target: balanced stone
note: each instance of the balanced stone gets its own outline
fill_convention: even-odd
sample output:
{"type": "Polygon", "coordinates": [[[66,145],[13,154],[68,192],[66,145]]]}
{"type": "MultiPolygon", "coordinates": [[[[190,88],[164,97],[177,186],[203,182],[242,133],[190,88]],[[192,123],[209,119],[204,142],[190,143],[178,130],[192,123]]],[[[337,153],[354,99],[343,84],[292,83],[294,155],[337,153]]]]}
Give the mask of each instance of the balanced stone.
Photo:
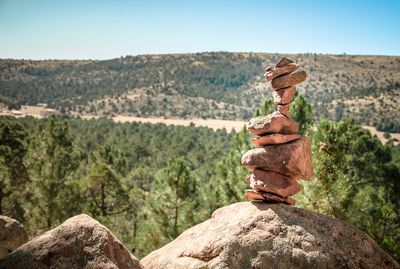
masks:
{"type": "Polygon", "coordinates": [[[241,161],[243,166],[254,171],[255,168],[260,168],[264,170],[280,173],[297,180],[311,180],[314,175],[311,157],[311,147],[310,138],[302,136],[298,139],[285,144],[271,145],[261,148],[252,149],[244,154],[241,161]]]}
{"type": "Polygon", "coordinates": [[[284,75],[289,74],[293,72],[299,68],[299,65],[292,63],[289,64],[279,68],[275,68],[271,70],[267,71],[266,71],[265,75],[264,75],[267,81],[270,81],[275,78],[284,75]]]}
{"type": "Polygon", "coordinates": [[[255,200],[264,200],[264,198],[261,194],[261,193],[255,190],[245,190],[245,194],[248,199],[255,200]]]}
{"type": "Polygon", "coordinates": [[[306,73],[305,71],[301,71],[299,72],[298,72],[286,75],[273,79],[271,83],[274,90],[278,90],[284,88],[291,87],[289,86],[294,86],[306,80],[306,73]]]}
{"type": "Polygon", "coordinates": [[[248,124],[248,128],[251,133],[257,136],[262,136],[268,134],[280,133],[281,134],[297,134],[299,127],[298,123],[290,119],[281,113],[275,111],[275,112],[266,116],[252,118],[248,124]]]}
{"type": "Polygon", "coordinates": [[[257,146],[264,146],[274,144],[283,144],[297,139],[301,136],[298,134],[285,135],[279,134],[270,134],[272,135],[267,135],[252,139],[253,144],[257,146]]]}
{"type": "Polygon", "coordinates": [[[286,104],[284,105],[278,105],[278,112],[279,112],[289,118],[290,118],[290,104],[286,104]]]}
{"type": "Polygon", "coordinates": [[[263,200],[273,202],[280,202],[292,205],[294,205],[296,201],[293,199],[289,197],[282,197],[269,193],[253,190],[245,190],[245,194],[248,199],[255,200],[263,200]]]}
{"type": "Polygon", "coordinates": [[[273,68],[271,67],[267,67],[265,70],[265,72],[268,72],[273,70],[273,68]]]}
{"type": "Polygon", "coordinates": [[[292,198],[288,197],[282,197],[275,195],[271,193],[264,192],[260,192],[263,197],[264,197],[266,201],[281,202],[291,205],[295,205],[296,202],[297,201],[292,198]]]}
{"type": "Polygon", "coordinates": [[[267,171],[260,169],[254,169],[253,173],[249,179],[250,183],[250,187],[257,190],[273,193],[283,197],[290,196],[295,194],[299,192],[301,188],[297,181],[278,173],[267,171]]]}
{"type": "Polygon", "coordinates": [[[273,91],[273,95],[274,103],[278,105],[281,104],[286,104],[290,103],[293,98],[295,94],[295,88],[293,87],[287,87],[289,88],[285,88],[275,91],[273,91]]]}
{"type": "Polygon", "coordinates": [[[283,57],[275,66],[275,68],[279,68],[289,64],[292,63],[293,63],[293,61],[287,58],[283,57]]]}

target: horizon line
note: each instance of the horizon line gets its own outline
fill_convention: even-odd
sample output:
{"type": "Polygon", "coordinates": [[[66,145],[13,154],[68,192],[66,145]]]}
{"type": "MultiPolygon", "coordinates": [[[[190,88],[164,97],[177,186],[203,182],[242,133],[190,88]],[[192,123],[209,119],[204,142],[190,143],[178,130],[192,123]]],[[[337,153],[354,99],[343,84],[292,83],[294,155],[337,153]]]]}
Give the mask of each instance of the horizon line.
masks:
{"type": "Polygon", "coordinates": [[[191,55],[213,53],[220,53],[243,54],[255,54],[288,55],[321,55],[344,56],[364,56],[387,57],[399,57],[400,55],[376,54],[352,54],[344,52],[342,53],[330,53],[308,52],[300,52],[296,53],[290,52],[270,52],[238,51],[228,51],[221,50],[217,51],[212,51],[190,52],[181,52],[159,53],[130,54],[123,55],[111,58],[6,58],[0,57],[0,60],[16,60],[20,61],[24,60],[33,61],[104,61],[113,60],[117,59],[130,57],[151,56],[156,56],[179,55],[191,55]]]}

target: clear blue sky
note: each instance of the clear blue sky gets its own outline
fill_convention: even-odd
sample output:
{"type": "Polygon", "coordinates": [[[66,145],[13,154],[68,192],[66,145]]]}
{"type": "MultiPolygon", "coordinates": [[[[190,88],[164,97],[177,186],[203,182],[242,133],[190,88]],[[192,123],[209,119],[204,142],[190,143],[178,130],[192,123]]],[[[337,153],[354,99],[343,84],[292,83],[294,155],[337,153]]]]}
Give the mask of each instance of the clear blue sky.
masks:
{"type": "Polygon", "coordinates": [[[189,53],[209,51],[303,53],[307,52],[318,53],[343,54],[400,55],[400,0],[386,1],[333,1],[289,1],[258,1],[254,0],[238,1],[233,0],[161,1],[150,0],[134,1],[113,0],[108,1],[96,0],[91,1],[79,0],[0,0],[0,58],[51,59],[106,59],[129,55],[168,53],[189,53]]]}

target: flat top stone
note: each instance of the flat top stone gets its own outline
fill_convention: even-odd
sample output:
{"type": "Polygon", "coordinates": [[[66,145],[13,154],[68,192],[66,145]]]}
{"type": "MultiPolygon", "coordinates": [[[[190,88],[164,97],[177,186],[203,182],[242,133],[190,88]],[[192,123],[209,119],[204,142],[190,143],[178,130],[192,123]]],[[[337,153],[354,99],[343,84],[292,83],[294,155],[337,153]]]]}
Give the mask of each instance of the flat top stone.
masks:
{"type": "Polygon", "coordinates": [[[275,66],[275,68],[277,68],[282,67],[291,63],[293,63],[293,61],[287,58],[283,57],[275,66]]]}
{"type": "Polygon", "coordinates": [[[267,81],[270,81],[275,78],[283,75],[288,74],[293,72],[299,68],[299,65],[292,63],[289,64],[279,68],[275,68],[266,72],[265,75],[264,75],[267,81]]]}
{"type": "Polygon", "coordinates": [[[283,203],[287,204],[294,205],[296,201],[293,199],[289,197],[283,197],[270,193],[260,191],[252,190],[245,190],[245,195],[248,199],[255,200],[262,200],[268,203],[274,203],[278,202],[279,203],[283,203]]]}
{"type": "Polygon", "coordinates": [[[298,134],[285,135],[281,134],[269,134],[271,135],[267,135],[252,139],[253,144],[254,144],[257,146],[264,146],[274,144],[282,144],[290,142],[299,138],[300,138],[300,135],[298,134]]]}
{"type": "Polygon", "coordinates": [[[259,117],[253,118],[249,121],[248,126],[248,130],[253,134],[257,136],[262,136],[262,135],[278,133],[283,134],[297,134],[299,127],[298,123],[290,119],[277,111],[275,112],[266,116],[259,117]]]}
{"type": "Polygon", "coordinates": [[[300,71],[298,72],[281,76],[276,78],[272,80],[271,84],[273,89],[276,90],[278,90],[284,88],[291,87],[289,86],[294,86],[304,81],[305,81],[306,77],[307,76],[305,71],[300,71]]]}

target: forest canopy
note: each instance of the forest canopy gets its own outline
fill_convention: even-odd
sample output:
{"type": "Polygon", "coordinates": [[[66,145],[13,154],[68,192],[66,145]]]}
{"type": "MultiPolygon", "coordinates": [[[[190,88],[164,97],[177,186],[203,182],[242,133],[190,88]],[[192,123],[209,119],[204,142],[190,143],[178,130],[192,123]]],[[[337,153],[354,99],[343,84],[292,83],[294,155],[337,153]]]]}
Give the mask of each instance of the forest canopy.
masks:
{"type": "MultiPolygon", "coordinates": [[[[87,120],[64,116],[52,117],[45,119],[0,117],[0,213],[14,218],[23,223],[32,237],[58,225],[66,219],[80,213],[86,213],[108,226],[124,244],[130,248],[135,256],[142,257],[172,240],[186,229],[209,218],[215,209],[235,202],[247,200],[242,192],[248,187],[245,180],[250,172],[241,166],[240,157],[253,146],[250,141],[252,137],[245,127],[237,133],[200,127],[167,126],[163,124],[127,123],[117,123],[105,118],[87,120]]],[[[302,182],[302,191],[295,196],[297,206],[332,216],[353,224],[367,233],[383,248],[399,261],[400,250],[400,202],[396,197],[400,184],[400,146],[395,146],[391,140],[385,146],[367,130],[361,128],[354,119],[344,119],[337,122],[321,120],[312,129],[311,106],[303,96],[299,93],[292,102],[292,118],[300,123],[301,133],[310,136],[312,143],[312,153],[315,176],[311,182],[302,182]]],[[[269,97],[254,114],[264,115],[273,111],[273,103],[269,97]]]]}

